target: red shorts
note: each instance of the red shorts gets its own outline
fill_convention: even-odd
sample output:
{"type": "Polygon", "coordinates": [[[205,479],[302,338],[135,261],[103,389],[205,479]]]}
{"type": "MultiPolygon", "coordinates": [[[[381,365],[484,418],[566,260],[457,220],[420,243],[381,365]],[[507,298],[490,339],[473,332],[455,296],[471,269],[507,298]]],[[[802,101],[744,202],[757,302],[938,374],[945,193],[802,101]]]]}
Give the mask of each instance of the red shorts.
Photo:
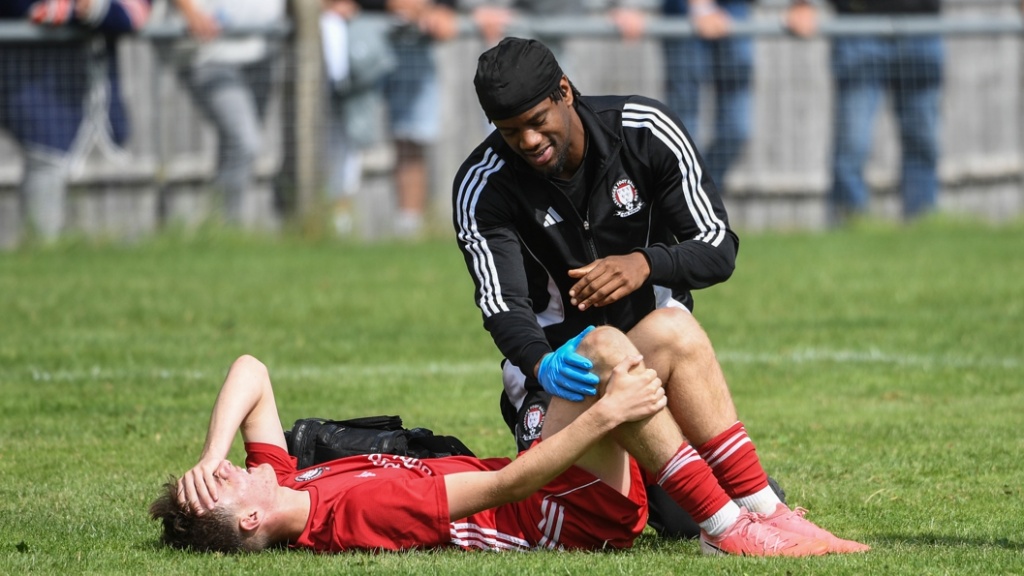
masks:
{"type": "Polygon", "coordinates": [[[527,540],[535,543],[540,548],[573,549],[629,548],[646,525],[648,514],[646,492],[642,473],[635,461],[630,457],[630,489],[628,495],[624,495],[582,468],[573,466],[526,500],[513,504],[527,540]]]}

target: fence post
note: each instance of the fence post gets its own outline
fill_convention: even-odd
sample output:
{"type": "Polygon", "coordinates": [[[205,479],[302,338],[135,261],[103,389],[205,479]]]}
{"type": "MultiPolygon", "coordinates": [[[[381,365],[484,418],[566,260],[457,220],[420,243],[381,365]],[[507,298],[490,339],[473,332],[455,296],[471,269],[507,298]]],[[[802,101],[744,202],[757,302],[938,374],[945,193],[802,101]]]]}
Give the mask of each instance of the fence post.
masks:
{"type": "Polygon", "coordinates": [[[319,26],[320,3],[308,1],[293,2],[295,23],[295,54],[296,80],[294,87],[295,116],[296,120],[294,145],[296,178],[295,214],[302,222],[314,215],[320,202],[319,196],[322,185],[322,178],[320,145],[323,135],[323,114],[324,108],[322,87],[323,73],[319,26]]]}

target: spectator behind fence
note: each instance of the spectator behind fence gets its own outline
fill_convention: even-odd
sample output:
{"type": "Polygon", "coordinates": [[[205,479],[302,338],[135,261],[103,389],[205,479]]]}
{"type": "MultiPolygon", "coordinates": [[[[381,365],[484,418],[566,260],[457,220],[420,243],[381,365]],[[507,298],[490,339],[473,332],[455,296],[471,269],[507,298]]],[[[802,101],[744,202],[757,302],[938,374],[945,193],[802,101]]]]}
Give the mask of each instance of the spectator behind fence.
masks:
{"type": "MultiPolygon", "coordinates": [[[[336,69],[332,78],[334,92],[334,126],[331,131],[332,160],[348,167],[329,175],[330,194],[343,204],[358,184],[357,163],[353,163],[352,149],[365,149],[381,140],[373,108],[367,100],[366,85],[370,84],[370,96],[384,99],[395,151],[394,182],[397,195],[397,210],[392,232],[400,238],[415,238],[423,234],[429,191],[428,147],[435,143],[440,133],[440,91],[434,47],[435,42],[451,40],[458,34],[458,24],[453,0],[356,0],[358,14],[346,6],[347,2],[325,2],[325,9],[347,19],[348,59],[350,82],[339,79],[336,69]],[[382,28],[380,16],[392,17],[382,28]]],[[[345,233],[344,213],[336,214],[336,225],[345,233]]]]}
{"type": "Polygon", "coordinates": [[[699,118],[701,88],[706,85],[712,86],[714,101],[714,115],[710,137],[703,147],[709,172],[720,191],[724,194],[725,174],[740,155],[750,135],[751,80],[753,69],[753,38],[730,35],[732,22],[748,20],[753,0],[663,0],[662,13],[668,16],[687,16],[692,24],[697,37],[667,38],[662,44],[665,67],[665,102],[680,118],[694,139],[700,139],[699,118]]]}
{"type": "MultiPolygon", "coordinates": [[[[697,37],[667,38],[662,43],[665,66],[665,102],[680,118],[694,139],[700,140],[699,119],[701,87],[710,86],[714,99],[711,135],[703,147],[710,175],[722,194],[726,194],[725,175],[740,156],[751,134],[751,89],[754,66],[753,37],[733,35],[732,23],[748,20],[755,0],[662,0],[662,13],[668,16],[686,16],[692,24],[697,37]]],[[[792,3],[792,11],[803,2],[792,3]]]]}
{"type": "Polygon", "coordinates": [[[238,225],[246,223],[246,198],[253,188],[255,163],[261,151],[261,122],[265,114],[271,90],[274,59],[279,50],[276,43],[262,36],[224,37],[222,29],[234,26],[260,26],[279,22],[284,18],[285,0],[172,0],[185,21],[192,39],[179,44],[177,56],[180,75],[197,105],[214,125],[217,133],[217,206],[215,210],[227,223],[238,225]]]}
{"type": "MultiPolygon", "coordinates": [[[[458,5],[470,13],[487,47],[491,47],[508,34],[516,19],[522,17],[538,19],[555,16],[571,16],[603,11],[612,21],[619,31],[621,38],[627,40],[636,40],[642,37],[648,13],[655,9],[657,0],[463,0],[458,5]]],[[[546,44],[565,69],[571,69],[562,38],[543,38],[546,44]]]]}
{"type": "Polygon", "coordinates": [[[331,206],[334,229],[339,236],[346,236],[354,231],[354,199],[362,183],[363,153],[382,141],[383,136],[379,121],[380,92],[384,78],[395,70],[397,59],[389,38],[393,23],[387,14],[362,13],[355,0],[323,0],[320,26],[323,55],[329,93],[327,97],[329,111],[327,128],[326,169],[327,199],[331,206]]]}
{"type": "Polygon", "coordinates": [[[140,29],[149,18],[150,6],[147,0],[32,0],[6,0],[0,4],[0,18],[8,20],[27,20],[43,26],[83,28],[97,32],[84,39],[19,43],[0,43],[0,125],[10,132],[20,145],[24,158],[24,171],[19,190],[20,210],[28,233],[48,243],[56,240],[65,228],[69,163],[85,155],[93,144],[122,144],[127,138],[129,125],[120,94],[117,55],[117,36],[140,29]]]}
{"type": "MultiPolygon", "coordinates": [[[[902,160],[898,186],[902,199],[902,216],[908,220],[927,214],[936,208],[939,188],[938,175],[940,100],[943,78],[944,53],[941,37],[936,34],[913,34],[909,35],[854,35],[833,37],[831,48],[831,66],[835,87],[832,184],[828,207],[828,220],[833,225],[839,225],[854,217],[868,213],[869,193],[864,177],[864,168],[869,152],[875,113],[882,94],[887,91],[892,100],[900,136],[902,160]]],[[[839,16],[939,15],[940,0],[830,0],[839,16]]],[[[811,35],[816,29],[816,20],[811,7],[789,24],[798,35],[811,35]]]]}

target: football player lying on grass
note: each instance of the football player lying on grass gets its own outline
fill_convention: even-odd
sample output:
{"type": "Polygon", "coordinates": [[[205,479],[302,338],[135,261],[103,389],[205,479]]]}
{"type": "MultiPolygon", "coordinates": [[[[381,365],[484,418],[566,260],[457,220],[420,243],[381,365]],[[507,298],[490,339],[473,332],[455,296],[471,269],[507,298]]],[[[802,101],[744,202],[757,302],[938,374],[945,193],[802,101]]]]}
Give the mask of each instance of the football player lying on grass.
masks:
{"type": "Polygon", "coordinates": [[[685,439],[667,404],[671,395],[686,399],[688,426],[729,431],[737,420],[729,396],[696,383],[675,382],[668,388],[643,361],[632,342],[617,328],[588,328],[557,351],[551,368],[559,378],[597,376],[597,394],[577,403],[555,397],[544,422],[542,439],[514,459],[459,456],[423,459],[376,454],[348,457],[299,470],[289,455],[267,368],[251,355],[234,361],[214,405],[205,443],[198,463],[179,479],[169,481],[149,511],[163,523],[162,541],[173,547],[215,551],[255,551],[279,545],[323,551],[419,549],[450,546],[495,550],[627,548],[642,531],[647,519],[645,480],[657,481],[700,525],[703,552],[766,556],[803,556],[867,550],[865,545],[839,539],[803,518],[803,509],[789,510],[774,494],[745,434],[729,433],[737,442],[723,446],[721,452],[744,452],[740,471],[705,461],[685,439]],[[225,459],[239,429],[245,444],[245,469],[225,459]]]}

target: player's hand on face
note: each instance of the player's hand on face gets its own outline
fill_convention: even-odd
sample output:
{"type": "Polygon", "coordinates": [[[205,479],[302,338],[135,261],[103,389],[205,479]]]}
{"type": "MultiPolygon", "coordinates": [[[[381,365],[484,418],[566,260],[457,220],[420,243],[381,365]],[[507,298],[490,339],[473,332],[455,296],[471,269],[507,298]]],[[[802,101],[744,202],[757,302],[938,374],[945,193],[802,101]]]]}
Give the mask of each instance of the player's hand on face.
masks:
{"type": "Polygon", "coordinates": [[[661,380],[653,369],[643,367],[642,356],[634,355],[626,358],[613,368],[601,400],[613,403],[624,422],[635,422],[653,415],[667,406],[667,400],[661,380]]]}
{"type": "Polygon", "coordinates": [[[580,279],[569,291],[570,303],[581,311],[593,306],[605,306],[620,300],[638,289],[647,279],[650,273],[650,268],[645,256],[637,251],[630,254],[605,257],[597,260],[587,266],[569,271],[569,277],[580,279]]]}
{"type": "Polygon", "coordinates": [[[178,482],[178,499],[180,503],[188,505],[198,516],[213,509],[218,499],[218,492],[216,474],[218,468],[222,465],[223,460],[202,460],[180,478],[178,482]]]}

